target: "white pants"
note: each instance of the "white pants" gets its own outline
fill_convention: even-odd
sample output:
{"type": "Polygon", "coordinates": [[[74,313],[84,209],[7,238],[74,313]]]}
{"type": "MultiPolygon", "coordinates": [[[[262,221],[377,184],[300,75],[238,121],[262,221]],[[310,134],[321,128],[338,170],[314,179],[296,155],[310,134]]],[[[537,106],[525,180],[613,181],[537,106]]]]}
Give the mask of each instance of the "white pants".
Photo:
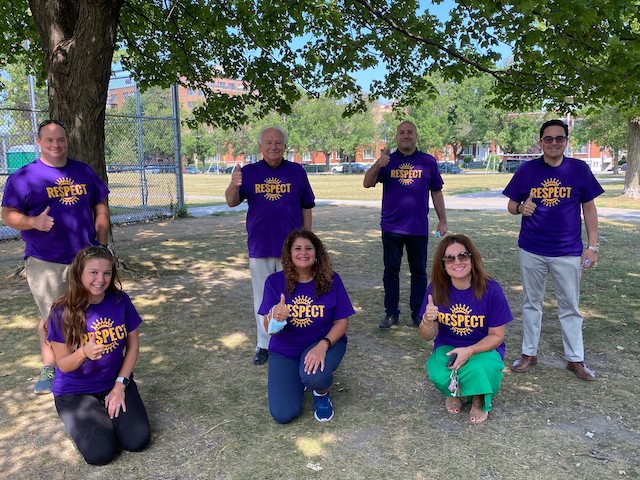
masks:
{"type": "Polygon", "coordinates": [[[264,258],[249,258],[249,264],[250,268],[253,292],[254,308],[257,330],[257,347],[267,349],[269,344],[270,337],[264,327],[263,316],[258,314],[259,309],[263,298],[265,281],[269,275],[282,270],[281,258],[270,257],[264,258]]]}
{"type": "Polygon", "coordinates": [[[533,254],[519,248],[519,255],[523,284],[523,304],[522,313],[523,329],[522,354],[532,356],[537,354],[542,320],[542,312],[547,276],[551,273],[558,306],[558,316],[561,328],[565,359],[571,362],[579,362],[584,360],[584,351],[582,331],[583,318],[579,310],[579,305],[581,270],[580,263],[581,257],[577,256],[547,257],[533,254]]]}

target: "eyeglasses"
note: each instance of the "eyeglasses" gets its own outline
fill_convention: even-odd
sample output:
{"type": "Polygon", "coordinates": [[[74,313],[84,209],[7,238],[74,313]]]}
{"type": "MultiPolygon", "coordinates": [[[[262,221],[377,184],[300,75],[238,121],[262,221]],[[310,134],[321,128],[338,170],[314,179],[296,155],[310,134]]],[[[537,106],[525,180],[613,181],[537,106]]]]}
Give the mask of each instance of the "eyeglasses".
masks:
{"type": "Polygon", "coordinates": [[[559,144],[563,143],[567,140],[568,136],[558,136],[554,137],[550,136],[546,136],[541,139],[544,143],[549,145],[553,143],[554,141],[559,144]]]}
{"type": "Polygon", "coordinates": [[[455,261],[457,257],[458,261],[463,262],[470,261],[472,254],[469,252],[462,252],[457,255],[446,255],[442,257],[442,261],[446,264],[450,264],[455,262],[455,261]]]}
{"type": "Polygon", "coordinates": [[[38,133],[40,133],[40,130],[44,127],[50,124],[54,124],[59,126],[62,127],[66,132],[66,129],[65,125],[61,122],[57,120],[48,119],[41,122],[38,127],[38,133]]]}

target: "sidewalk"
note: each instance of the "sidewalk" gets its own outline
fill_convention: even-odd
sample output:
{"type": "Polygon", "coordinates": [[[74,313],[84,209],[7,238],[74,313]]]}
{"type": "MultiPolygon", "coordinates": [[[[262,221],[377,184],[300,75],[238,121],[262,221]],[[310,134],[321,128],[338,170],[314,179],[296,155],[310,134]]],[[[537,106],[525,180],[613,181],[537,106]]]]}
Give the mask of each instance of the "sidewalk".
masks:
{"type": "MultiPolygon", "coordinates": [[[[497,211],[506,213],[507,199],[500,191],[486,191],[467,194],[444,196],[446,209],[463,210],[478,210],[497,211]]],[[[640,223],[640,210],[598,207],[598,217],[615,220],[640,223]]],[[[203,207],[195,207],[189,208],[189,214],[195,217],[205,216],[228,211],[243,211],[247,210],[247,204],[244,202],[233,209],[225,205],[219,205],[203,207]]],[[[380,209],[381,201],[335,200],[316,199],[316,205],[342,205],[370,207],[380,209]]],[[[224,197],[208,197],[209,199],[224,201],[224,197]]]]}

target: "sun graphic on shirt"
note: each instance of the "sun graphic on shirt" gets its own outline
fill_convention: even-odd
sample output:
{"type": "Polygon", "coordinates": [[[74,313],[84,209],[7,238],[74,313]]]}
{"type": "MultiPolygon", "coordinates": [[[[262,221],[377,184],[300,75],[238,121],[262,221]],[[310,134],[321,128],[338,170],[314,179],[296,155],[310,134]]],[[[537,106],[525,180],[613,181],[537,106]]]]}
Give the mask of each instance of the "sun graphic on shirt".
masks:
{"type": "Polygon", "coordinates": [[[79,200],[78,196],[74,193],[76,189],[72,188],[74,184],[73,180],[67,177],[62,177],[56,181],[56,185],[62,189],[62,191],[67,192],[62,196],[60,198],[60,202],[65,205],[70,205],[75,204],[79,200]]]}
{"type": "Polygon", "coordinates": [[[408,163],[404,163],[399,166],[400,174],[399,182],[403,185],[410,185],[413,183],[414,179],[411,173],[414,168],[413,164],[408,163]]]}
{"type": "MultiPolygon", "coordinates": [[[[302,296],[295,297],[292,301],[294,306],[293,310],[296,311],[295,306],[311,306],[314,300],[310,297],[302,295],[302,296]]],[[[312,318],[305,317],[300,318],[293,316],[290,323],[297,327],[306,327],[312,324],[313,322],[312,318]]]]}
{"type": "MultiPolygon", "coordinates": [[[[453,319],[463,317],[467,317],[471,313],[471,309],[465,305],[461,304],[456,304],[451,307],[451,315],[453,319]]],[[[460,326],[465,324],[465,322],[461,322],[456,326],[452,326],[451,328],[454,333],[461,336],[470,334],[473,330],[467,326],[460,326]]]]}
{"type": "MultiPolygon", "coordinates": [[[[92,327],[94,331],[96,336],[100,336],[99,332],[104,329],[113,329],[113,322],[109,318],[105,318],[101,317],[97,321],[93,322],[92,327]]],[[[104,355],[113,351],[118,347],[119,343],[115,340],[110,343],[103,343],[104,347],[104,355]]]]}
{"type": "MultiPolygon", "coordinates": [[[[554,178],[555,179],[551,179],[545,180],[542,184],[543,191],[553,191],[560,187],[561,183],[559,180],[554,178]]],[[[542,204],[549,207],[558,205],[560,202],[560,198],[556,196],[551,197],[545,195],[541,200],[542,204]]]]}
{"type": "Polygon", "coordinates": [[[279,200],[282,196],[278,187],[280,186],[281,180],[277,178],[272,178],[265,179],[265,183],[266,189],[265,198],[271,201],[279,200]]]}

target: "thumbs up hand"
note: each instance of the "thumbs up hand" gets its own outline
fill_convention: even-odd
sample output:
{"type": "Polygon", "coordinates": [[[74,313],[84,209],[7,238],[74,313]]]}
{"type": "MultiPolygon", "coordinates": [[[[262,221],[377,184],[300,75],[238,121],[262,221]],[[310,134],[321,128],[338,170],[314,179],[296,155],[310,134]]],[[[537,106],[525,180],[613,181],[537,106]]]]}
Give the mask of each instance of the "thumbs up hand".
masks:
{"type": "Polygon", "coordinates": [[[48,215],[50,211],[50,206],[47,206],[42,213],[37,216],[33,217],[33,228],[40,231],[47,232],[53,228],[54,224],[54,218],[48,215]]]}
{"type": "Polygon", "coordinates": [[[282,321],[287,319],[289,315],[289,310],[285,302],[285,297],[283,293],[281,293],[280,299],[279,303],[274,306],[273,309],[272,318],[278,321],[282,321]]]}
{"type": "Polygon", "coordinates": [[[231,185],[237,188],[239,188],[242,184],[242,177],[241,166],[240,164],[236,164],[232,172],[231,179],[231,185]]]}
{"type": "Polygon", "coordinates": [[[428,301],[425,312],[424,318],[429,322],[437,321],[439,311],[437,306],[434,304],[433,299],[431,293],[428,296],[428,301]]]}
{"type": "Polygon", "coordinates": [[[380,156],[375,163],[380,167],[382,167],[386,166],[389,162],[390,158],[389,153],[389,149],[386,148],[381,150],[380,155],[380,156]]]}
{"type": "MultiPolygon", "coordinates": [[[[284,294],[281,294],[279,303],[273,306],[271,310],[271,317],[269,320],[267,327],[267,332],[271,335],[275,334],[282,330],[287,323],[286,319],[287,319],[289,315],[289,311],[288,307],[285,302],[285,298],[284,294]]],[[[265,318],[265,325],[266,323],[266,317],[265,318]]]]}
{"type": "Polygon", "coordinates": [[[521,210],[522,215],[525,216],[532,216],[534,213],[537,207],[533,200],[533,195],[532,192],[522,205],[521,210]]]}

